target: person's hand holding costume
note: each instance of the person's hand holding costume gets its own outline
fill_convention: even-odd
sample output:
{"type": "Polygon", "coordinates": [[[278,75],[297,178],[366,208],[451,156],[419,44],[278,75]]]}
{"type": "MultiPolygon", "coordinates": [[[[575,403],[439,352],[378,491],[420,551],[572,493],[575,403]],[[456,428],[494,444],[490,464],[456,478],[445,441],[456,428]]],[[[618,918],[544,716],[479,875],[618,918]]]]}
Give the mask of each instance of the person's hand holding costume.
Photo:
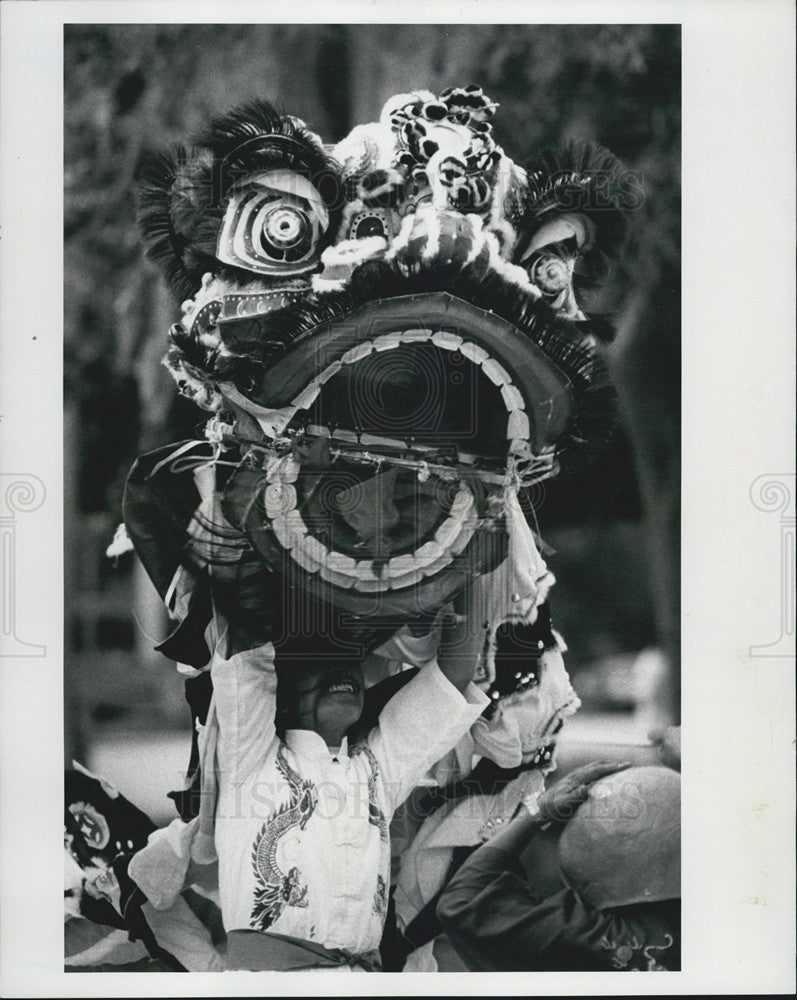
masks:
{"type": "Polygon", "coordinates": [[[542,793],[536,800],[536,808],[531,812],[544,822],[566,822],[571,819],[580,805],[587,800],[590,788],[597,781],[609,775],[630,767],[630,762],[595,761],[577,768],[542,793]]]}

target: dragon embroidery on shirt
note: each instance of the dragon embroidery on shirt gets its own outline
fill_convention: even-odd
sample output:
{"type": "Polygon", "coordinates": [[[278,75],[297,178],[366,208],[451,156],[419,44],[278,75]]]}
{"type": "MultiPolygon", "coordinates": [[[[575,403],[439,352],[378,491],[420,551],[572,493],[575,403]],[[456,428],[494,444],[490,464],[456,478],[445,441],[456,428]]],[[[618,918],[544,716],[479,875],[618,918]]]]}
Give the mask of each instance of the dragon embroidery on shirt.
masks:
{"type": "Polygon", "coordinates": [[[298,868],[294,865],[285,874],[278,865],[276,856],[279,840],[295,828],[304,829],[316,806],[317,798],[315,787],[311,781],[303,780],[299,774],[291,768],[286,759],[282,744],[277,753],[276,764],[279,771],[288,783],[290,790],[290,800],[281,807],[273,817],[265,822],[253,846],[252,859],[256,882],[253,907],[250,922],[254,929],[264,931],[278,919],[286,907],[291,906],[303,908],[308,906],[307,887],[298,868]]]}
{"type": "MultiPolygon", "coordinates": [[[[388,822],[386,817],[378,802],[378,792],[379,762],[368,744],[364,742],[353,747],[350,752],[351,758],[360,754],[365,755],[369,764],[367,782],[369,806],[368,822],[379,830],[382,854],[381,863],[383,870],[388,863],[387,856],[388,852],[387,845],[389,841],[388,822]]],[[[377,883],[372,902],[372,912],[382,919],[387,909],[387,882],[383,874],[377,874],[377,883]]]]}
{"type": "Polygon", "coordinates": [[[381,917],[385,914],[387,907],[387,885],[385,880],[381,874],[377,876],[377,886],[374,895],[372,909],[375,914],[381,917]]]}
{"type": "Polygon", "coordinates": [[[352,748],[350,756],[354,757],[359,754],[363,754],[367,757],[369,768],[367,783],[369,804],[369,823],[377,827],[379,831],[381,841],[388,842],[388,823],[384,813],[378,803],[378,788],[379,766],[378,761],[367,743],[360,743],[352,748]]]}

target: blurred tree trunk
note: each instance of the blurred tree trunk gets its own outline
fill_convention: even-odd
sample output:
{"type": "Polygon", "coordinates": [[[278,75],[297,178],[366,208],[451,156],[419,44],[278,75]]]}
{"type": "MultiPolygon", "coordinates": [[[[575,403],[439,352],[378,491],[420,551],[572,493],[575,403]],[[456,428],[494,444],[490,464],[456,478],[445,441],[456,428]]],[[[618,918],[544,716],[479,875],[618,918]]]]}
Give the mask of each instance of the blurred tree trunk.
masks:
{"type": "Polygon", "coordinates": [[[663,280],[654,285],[636,288],[626,297],[618,319],[618,336],[610,351],[610,359],[626,424],[633,443],[638,482],[643,503],[648,549],[648,576],[653,599],[656,630],[667,661],[668,673],[661,688],[659,709],[665,722],[680,723],[681,669],[680,638],[680,414],[670,392],[662,389],[666,369],[661,356],[662,342],[672,348],[672,337],[661,337],[661,326],[678,328],[680,323],[680,301],[663,280]]]}

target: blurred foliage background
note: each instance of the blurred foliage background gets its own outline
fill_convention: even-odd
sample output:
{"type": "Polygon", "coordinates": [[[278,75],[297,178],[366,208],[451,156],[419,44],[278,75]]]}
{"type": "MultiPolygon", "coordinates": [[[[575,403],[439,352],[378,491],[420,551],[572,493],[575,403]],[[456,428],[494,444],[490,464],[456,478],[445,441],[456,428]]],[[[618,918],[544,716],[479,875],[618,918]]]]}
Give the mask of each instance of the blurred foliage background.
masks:
{"type": "Polygon", "coordinates": [[[124,477],[138,453],[194,433],[204,415],[179,397],[160,360],[177,308],[156,272],[143,258],[135,218],[135,175],[141,152],[183,140],[211,116],[258,95],[307,121],[327,141],[337,141],[355,124],[376,119],[385,99],[393,93],[477,82],[499,104],[495,138],[521,165],[536,148],[569,138],[592,139],[613,150],[638,177],[645,197],[630,217],[629,236],[614,272],[591,307],[615,313],[620,334],[607,353],[620,391],[623,422],[615,442],[591,470],[575,479],[552,482],[534,496],[542,536],[557,551],[547,559],[559,580],[552,597],[556,622],[570,645],[569,667],[589,711],[629,712],[644,702],[652,715],[675,720],[679,710],[680,299],[680,28],[676,25],[66,25],[64,58],[66,511],[67,575],[66,751],[86,758],[102,732],[187,726],[178,676],[151,647],[163,625],[159,602],[130,554],[113,566],[103,554],[118,522],[124,477]]]}

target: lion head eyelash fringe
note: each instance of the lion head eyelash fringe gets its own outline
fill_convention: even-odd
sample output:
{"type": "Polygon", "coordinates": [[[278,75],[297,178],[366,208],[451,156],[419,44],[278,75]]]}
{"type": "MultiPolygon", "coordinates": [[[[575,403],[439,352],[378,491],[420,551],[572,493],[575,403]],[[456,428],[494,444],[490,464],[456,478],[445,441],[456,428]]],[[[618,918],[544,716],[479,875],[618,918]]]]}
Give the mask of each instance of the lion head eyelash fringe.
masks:
{"type": "Polygon", "coordinates": [[[257,100],[214,120],[195,140],[192,146],[177,147],[173,152],[144,155],[138,167],[140,228],[148,246],[147,255],[162,267],[169,284],[181,300],[195,295],[206,271],[233,282],[252,281],[251,272],[221,262],[216,257],[218,239],[224,216],[226,198],[237,183],[256,172],[288,170],[309,181],[320,191],[329,212],[328,240],[335,231],[343,200],[343,183],[339,164],[327,154],[319,138],[295,117],[280,114],[267,102],[257,100]]]}

